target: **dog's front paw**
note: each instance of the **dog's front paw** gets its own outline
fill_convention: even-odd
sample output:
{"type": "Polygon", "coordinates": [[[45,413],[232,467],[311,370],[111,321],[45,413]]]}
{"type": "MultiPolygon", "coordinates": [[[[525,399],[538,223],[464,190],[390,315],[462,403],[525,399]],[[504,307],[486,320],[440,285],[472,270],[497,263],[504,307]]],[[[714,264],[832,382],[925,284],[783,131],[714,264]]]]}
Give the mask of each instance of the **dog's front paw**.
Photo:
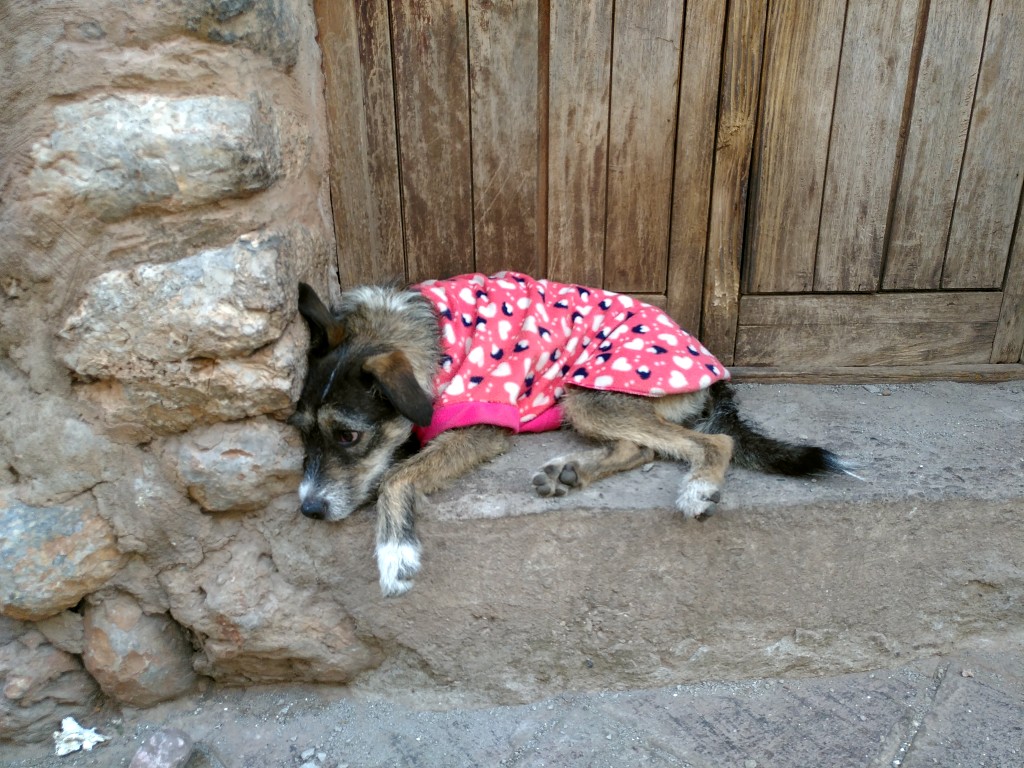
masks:
{"type": "Polygon", "coordinates": [[[570,489],[580,487],[582,483],[576,462],[565,457],[558,457],[550,461],[539,471],[535,473],[532,479],[532,483],[538,495],[546,497],[565,495],[570,489]]]}
{"type": "Polygon", "coordinates": [[[418,544],[406,542],[391,542],[378,545],[376,553],[380,577],[379,581],[381,590],[384,596],[389,597],[401,595],[410,590],[414,584],[413,578],[418,572],[420,568],[420,550],[418,544]]]}
{"type": "Polygon", "coordinates": [[[707,480],[690,480],[683,483],[676,501],[676,506],[686,519],[694,519],[703,520],[712,515],[718,502],[721,498],[721,492],[718,486],[707,480]]]}

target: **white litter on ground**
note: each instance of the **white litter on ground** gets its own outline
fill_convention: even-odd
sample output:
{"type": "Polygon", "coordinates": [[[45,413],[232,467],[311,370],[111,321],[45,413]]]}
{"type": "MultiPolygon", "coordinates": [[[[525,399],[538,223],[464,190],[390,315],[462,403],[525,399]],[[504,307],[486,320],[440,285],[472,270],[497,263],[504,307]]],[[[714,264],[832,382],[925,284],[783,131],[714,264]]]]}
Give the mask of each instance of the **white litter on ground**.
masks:
{"type": "Polygon", "coordinates": [[[81,727],[73,717],[65,717],[61,723],[61,730],[53,733],[57,756],[64,756],[76,751],[83,750],[89,751],[96,745],[107,740],[107,737],[97,733],[95,729],[81,727]]]}

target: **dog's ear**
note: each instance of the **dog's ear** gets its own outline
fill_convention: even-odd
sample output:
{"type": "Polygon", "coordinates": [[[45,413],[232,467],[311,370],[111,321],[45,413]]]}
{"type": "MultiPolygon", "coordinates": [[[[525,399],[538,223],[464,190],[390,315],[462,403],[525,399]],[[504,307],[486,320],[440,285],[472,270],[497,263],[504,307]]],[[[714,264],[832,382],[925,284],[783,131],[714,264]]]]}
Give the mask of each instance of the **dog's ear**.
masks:
{"type": "Polygon", "coordinates": [[[300,281],[298,308],[309,329],[310,337],[310,343],[309,354],[314,357],[321,357],[339,345],[344,340],[344,328],[332,315],[312,287],[300,281]]]}
{"type": "Polygon", "coordinates": [[[433,403],[431,394],[423,389],[416,379],[409,360],[401,351],[396,350],[391,352],[378,354],[367,358],[362,368],[374,378],[387,398],[401,414],[417,425],[423,427],[429,426],[433,415],[433,403]]]}

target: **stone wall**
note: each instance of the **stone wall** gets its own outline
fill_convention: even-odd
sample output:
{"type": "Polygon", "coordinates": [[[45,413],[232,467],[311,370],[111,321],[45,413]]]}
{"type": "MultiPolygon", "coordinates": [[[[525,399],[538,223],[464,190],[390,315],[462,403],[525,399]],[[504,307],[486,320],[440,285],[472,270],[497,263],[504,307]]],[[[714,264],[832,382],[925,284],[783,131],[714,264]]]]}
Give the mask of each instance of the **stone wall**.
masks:
{"type": "Polygon", "coordinates": [[[102,0],[11,0],[0,15],[0,444],[0,740],[47,738],[62,716],[81,714],[104,700],[143,706],[190,691],[207,677],[232,683],[290,680],[345,681],[380,660],[380,651],[356,636],[352,620],[309,575],[301,579],[278,567],[276,550],[290,535],[302,452],[284,424],[303,372],[305,337],[295,310],[297,280],[307,280],[332,295],[335,288],[320,54],[311,4],[305,0],[183,0],[173,3],[102,0]]]}

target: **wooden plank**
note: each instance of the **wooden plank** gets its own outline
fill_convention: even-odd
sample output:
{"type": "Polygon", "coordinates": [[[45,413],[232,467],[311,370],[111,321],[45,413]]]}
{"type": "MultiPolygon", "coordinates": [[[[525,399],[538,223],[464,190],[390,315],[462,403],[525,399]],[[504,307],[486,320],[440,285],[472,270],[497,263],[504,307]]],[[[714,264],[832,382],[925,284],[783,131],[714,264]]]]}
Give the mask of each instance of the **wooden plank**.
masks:
{"type": "Polygon", "coordinates": [[[469,37],[475,257],[477,270],[489,274],[507,268],[531,274],[541,274],[541,266],[537,249],[538,139],[538,3],[509,0],[469,3],[469,37]]]}
{"type": "Polygon", "coordinates": [[[942,288],[997,288],[1002,286],[1024,175],[1024,144],[1021,140],[1021,116],[1024,112],[1024,6],[1017,0],[993,0],[958,195],[953,217],[942,280],[942,288]]]}
{"type": "Polygon", "coordinates": [[[688,0],[685,19],[675,157],[674,185],[668,269],[668,311],[683,328],[699,330],[715,143],[715,130],[725,18],[725,4],[717,0],[688,0]]]}
{"type": "Polygon", "coordinates": [[[340,281],[343,287],[404,276],[405,271],[391,54],[386,3],[366,3],[355,0],[317,0],[315,9],[323,54],[331,173],[330,178],[340,281]]]}
{"type": "Polygon", "coordinates": [[[608,174],[605,270],[605,287],[619,291],[663,292],[666,286],[672,181],[684,0],[636,0],[615,6],[608,174]]]}
{"type": "Polygon", "coordinates": [[[931,0],[926,32],[900,180],[893,211],[883,283],[885,289],[938,289],[965,145],[987,21],[988,0],[931,0]]]}
{"type": "Polygon", "coordinates": [[[667,309],[667,296],[663,294],[632,293],[631,296],[636,299],[647,304],[663,309],[667,309]]]}
{"type": "Polygon", "coordinates": [[[595,0],[583,3],[572,0],[552,0],[550,22],[548,152],[548,276],[557,281],[597,286],[603,285],[607,167],[608,116],[611,81],[612,0],[595,0]]]}
{"type": "Polygon", "coordinates": [[[879,287],[883,250],[896,157],[920,0],[858,0],[849,3],[839,74],[815,270],[814,291],[873,291],[879,287]]]}
{"type": "Polygon", "coordinates": [[[961,382],[990,383],[1024,379],[1024,365],[958,364],[940,363],[935,365],[877,366],[842,366],[827,368],[763,367],[736,366],[729,369],[734,381],[768,383],[836,384],[891,383],[940,380],[961,382]]]}
{"type": "Polygon", "coordinates": [[[760,0],[737,0],[729,2],[723,57],[715,156],[705,269],[701,339],[726,366],[733,360],[739,302],[740,256],[742,252],[751,154],[755,127],[766,5],[760,0]]]}
{"type": "Polygon", "coordinates": [[[988,363],[996,327],[995,322],[925,323],[882,324],[851,322],[844,325],[830,325],[827,332],[814,325],[786,326],[739,326],[735,359],[742,365],[800,366],[919,365],[925,363],[988,363]]]}
{"type": "Polygon", "coordinates": [[[996,328],[1001,297],[995,292],[819,296],[746,296],[741,303],[735,361],[742,365],[796,366],[918,365],[928,363],[988,363],[996,328]]]}
{"type": "Polygon", "coordinates": [[[1024,220],[1024,213],[1018,213],[1015,242],[1011,251],[1010,261],[1006,276],[998,320],[998,325],[991,358],[991,363],[1024,362],[1024,231],[1020,228],[1024,220]]]}
{"type": "Polygon", "coordinates": [[[767,23],[760,120],[755,145],[744,281],[746,292],[807,292],[813,287],[815,259],[833,105],[842,41],[846,1],[836,0],[808,3],[799,0],[781,0],[771,3],[767,23]]]}
{"type": "Polygon", "coordinates": [[[458,0],[423,0],[417,3],[397,2],[391,4],[396,96],[400,145],[401,182],[408,275],[412,281],[467,272],[474,268],[466,13],[465,3],[458,0]]]}
{"type": "Polygon", "coordinates": [[[864,322],[874,324],[899,324],[907,322],[954,323],[969,321],[996,322],[1000,312],[1001,296],[996,292],[973,292],[969,293],[935,292],[931,293],[887,294],[852,294],[821,296],[794,295],[762,296],[743,296],[740,309],[740,324],[747,326],[797,325],[840,326],[853,322],[864,322]]]}

